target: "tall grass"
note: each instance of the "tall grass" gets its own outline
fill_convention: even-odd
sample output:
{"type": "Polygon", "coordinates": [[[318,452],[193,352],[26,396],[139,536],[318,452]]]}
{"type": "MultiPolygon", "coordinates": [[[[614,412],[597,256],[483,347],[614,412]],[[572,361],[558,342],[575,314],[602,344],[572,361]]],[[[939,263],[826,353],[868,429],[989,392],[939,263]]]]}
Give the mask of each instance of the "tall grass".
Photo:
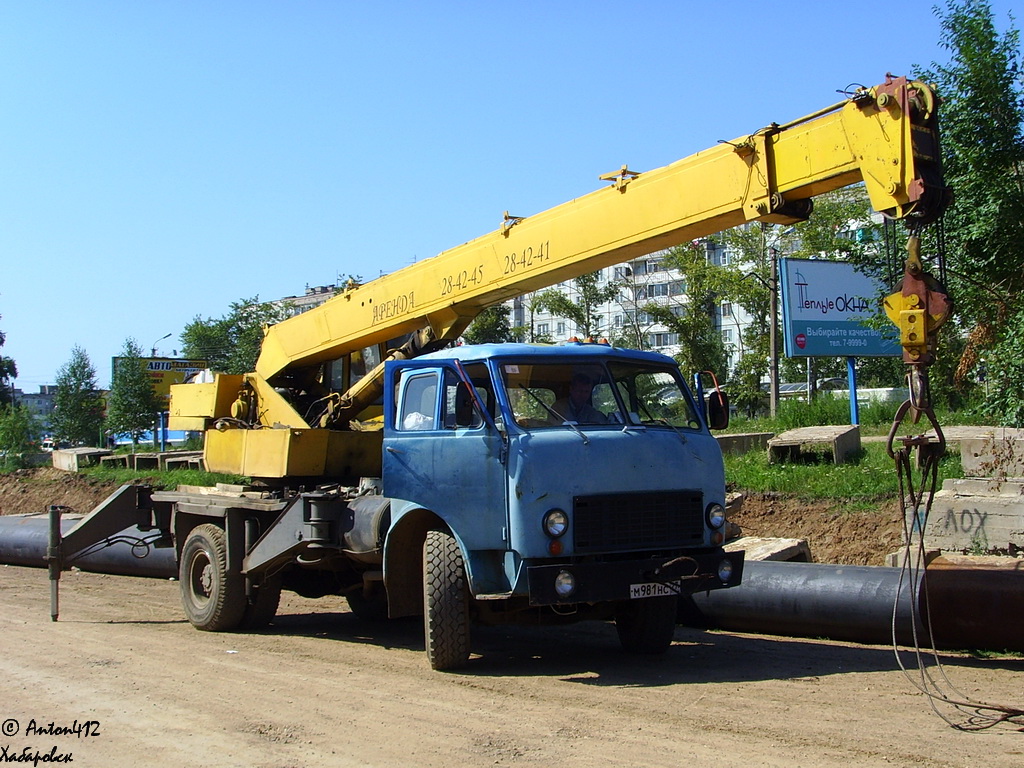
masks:
{"type": "Polygon", "coordinates": [[[178,485],[213,486],[219,483],[238,484],[243,485],[248,483],[250,479],[237,476],[214,473],[196,469],[150,470],[135,470],[122,467],[100,466],[82,468],[78,473],[99,482],[114,483],[119,485],[144,482],[159,490],[174,490],[178,485]]]}
{"type": "MultiPolygon", "coordinates": [[[[847,425],[851,423],[850,405],[848,397],[837,397],[829,392],[823,392],[810,403],[803,399],[788,399],[780,401],[775,419],[767,417],[747,418],[741,415],[733,416],[727,433],[748,432],[769,432],[778,433],[797,428],[826,425],[847,425]]],[[[888,432],[900,402],[872,402],[861,405],[858,410],[858,420],[862,435],[884,434],[888,432]]],[[[956,411],[938,408],[935,413],[939,425],[984,425],[976,409],[963,409],[956,411]]],[[[917,431],[923,431],[929,426],[923,422],[917,431]]]]}
{"type": "MultiPolygon", "coordinates": [[[[730,489],[791,494],[803,499],[860,500],[876,500],[882,498],[896,498],[899,488],[894,460],[888,456],[884,443],[865,443],[855,462],[839,465],[833,464],[831,454],[813,454],[806,462],[769,463],[767,451],[759,450],[740,455],[725,455],[725,472],[730,489]]],[[[940,461],[938,470],[939,488],[944,479],[963,477],[959,453],[946,453],[940,461]]]]}

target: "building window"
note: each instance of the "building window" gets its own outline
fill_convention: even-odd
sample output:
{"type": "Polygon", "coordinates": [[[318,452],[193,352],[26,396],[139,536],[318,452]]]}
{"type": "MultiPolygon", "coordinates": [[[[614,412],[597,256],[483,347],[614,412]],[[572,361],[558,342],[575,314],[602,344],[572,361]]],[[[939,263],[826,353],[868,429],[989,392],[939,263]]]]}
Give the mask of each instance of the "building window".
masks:
{"type": "Polygon", "coordinates": [[[626,316],[631,323],[647,323],[651,322],[649,313],[641,310],[626,310],[626,316]]]}
{"type": "Polygon", "coordinates": [[[732,306],[731,302],[723,302],[721,306],[721,313],[722,317],[731,317],[733,313],[732,310],[732,306]]]}
{"type": "Polygon", "coordinates": [[[623,280],[631,276],[632,272],[629,266],[618,266],[614,268],[613,274],[615,280],[623,280]]]}
{"type": "Polygon", "coordinates": [[[537,326],[537,335],[544,336],[549,334],[549,323],[539,323],[537,326]]]}
{"type": "Polygon", "coordinates": [[[560,337],[565,335],[566,331],[566,327],[565,322],[558,322],[556,326],[556,334],[560,337]]]}
{"type": "Polygon", "coordinates": [[[669,283],[656,283],[647,285],[647,298],[651,298],[669,295],[669,283]]]}
{"type": "Polygon", "coordinates": [[[733,342],[733,329],[729,328],[730,329],[722,329],[721,334],[722,339],[723,343],[730,344],[733,342]]]}
{"type": "Polygon", "coordinates": [[[663,347],[676,344],[678,335],[674,333],[653,333],[649,335],[649,342],[652,347],[663,347]]]}

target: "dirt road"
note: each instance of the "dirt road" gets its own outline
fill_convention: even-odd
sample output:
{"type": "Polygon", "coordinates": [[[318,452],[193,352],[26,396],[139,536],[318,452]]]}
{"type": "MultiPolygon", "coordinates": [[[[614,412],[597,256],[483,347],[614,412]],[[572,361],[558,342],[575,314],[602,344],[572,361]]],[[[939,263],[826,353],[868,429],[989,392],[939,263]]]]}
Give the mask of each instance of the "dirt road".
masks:
{"type": "MultiPolygon", "coordinates": [[[[674,645],[665,657],[639,659],[621,654],[612,626],[595,624],[556,629],[486,629],[477,631],[472,664],[460,674],[431,673],[424,659],[420,626],[416,621],[369,625],[348,612],[342,599],[309,601],[287,594],[276,622],[264,634],[201,634],[183,620],[175,582],[70,572],[61,581],[61,619],[50,623],[48,582],[44,570],[0,566],[0,711],[2,760],[26,754],[68,756],[79,766],[469,766],[492,765],[579,766],[893,766],[1019,766],[1024,763],[1024,734],[1010,726],[966,734],[946,726],[896,668],[890,649],[678,629],[674,645]],[[48,725],[71,727],[76,720],[93,732],[87,737],[49,733],[48,725]]],[[[1020,703],[1024,661],[946,657],[946,672],[967,696],[1020,703]]]]}

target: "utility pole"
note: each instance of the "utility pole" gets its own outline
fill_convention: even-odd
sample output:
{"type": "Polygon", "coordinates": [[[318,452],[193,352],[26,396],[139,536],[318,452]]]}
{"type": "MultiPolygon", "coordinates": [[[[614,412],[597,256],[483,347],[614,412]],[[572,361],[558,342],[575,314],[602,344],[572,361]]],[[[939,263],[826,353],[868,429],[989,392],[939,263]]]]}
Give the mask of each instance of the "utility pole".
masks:
{"type": "MultiPolygon", "coordinates": [[[[777,250],[771,246],[768,250],[770,262],[770,277],[769,281],[770,299],[769,313],[770,317],[769,339],[770,349],[770,394],[769,398],[770,414],[772,419],[776,418],[779,399],[779,370],[778,347],[778,271],[777,250]]],[[[762,237],[764,234],[764,227],[762,227],[762,237]]]]}

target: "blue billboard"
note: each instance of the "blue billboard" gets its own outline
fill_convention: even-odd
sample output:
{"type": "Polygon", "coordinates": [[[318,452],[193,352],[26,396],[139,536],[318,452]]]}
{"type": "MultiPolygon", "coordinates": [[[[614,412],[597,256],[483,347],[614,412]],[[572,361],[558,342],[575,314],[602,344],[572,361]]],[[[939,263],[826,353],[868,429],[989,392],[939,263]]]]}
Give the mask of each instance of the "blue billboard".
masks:
{"type": "Polygon", "coordinates": [[[901,356],[898,329],[887,324],[884,330],[870,327],[865,322],[882,315],[879,299],[883,287],[880,282],[860,272],[851,264],[837,261],[783,258],[780,262],[783,311],[783,334],[786,357],[872,357],[901,356]]]}

